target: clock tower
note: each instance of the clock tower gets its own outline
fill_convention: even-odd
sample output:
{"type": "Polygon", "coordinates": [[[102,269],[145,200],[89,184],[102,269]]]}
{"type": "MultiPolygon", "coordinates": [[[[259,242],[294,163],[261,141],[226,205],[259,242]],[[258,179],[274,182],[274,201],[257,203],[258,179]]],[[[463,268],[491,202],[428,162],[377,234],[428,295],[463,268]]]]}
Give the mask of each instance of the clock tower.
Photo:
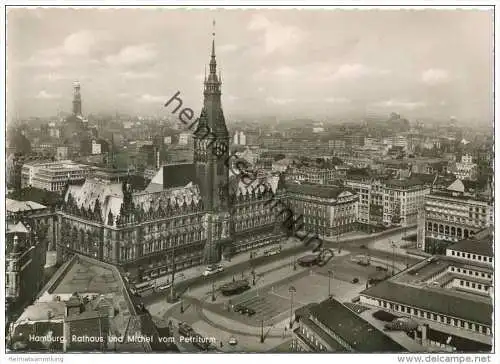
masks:
{"type": "Polygon", "coordinates": [[[212,263],[220,260],[222,248],[230,240],[229,231],[229,169],[226,164],[229,159],[229,137],[221,104],[221,81],[217,74],[217,69],[215,53],[215,39],[213,39],[211,58],[209,65],[209,72],[204,81],[204,102],[194,135],[194,162],[196,170],[196,176],[200,187],[205,209],[207,213],[204,220],[207,233],[207,242],[205,252],[206,263],[212,263]]]}

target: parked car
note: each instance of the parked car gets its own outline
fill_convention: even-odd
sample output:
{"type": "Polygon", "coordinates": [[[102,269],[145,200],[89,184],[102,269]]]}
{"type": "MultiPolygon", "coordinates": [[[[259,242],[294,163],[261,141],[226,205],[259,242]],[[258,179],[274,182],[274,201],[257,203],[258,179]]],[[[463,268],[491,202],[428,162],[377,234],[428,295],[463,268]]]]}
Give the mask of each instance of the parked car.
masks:
{"type": "Polygon", "coordinates": [[[386,271],[389,270],[385,267],[380,266],[376,266],[376,270],[379,271],[386,271]]]}
{"type": "Polygon", "coordinates": [[[223,271],[224,269],[222,265],[210,265],[212,266],[208,266],[204,272],[201,274],[206,277],[223,271]]]}
{"type": "Polygon", "coordinates": [[[234,306],[233,309],[234,312],[241,312],[242,312],[242,314],[245,309],[245,307],[239,304],[238,304],[234,306]]]}
{"type": "Polygon", "coordinates": [[[231,337],[228,342],[230,345],[237,345],[238,342],[236,338],[235,337],[231,337]]]}
{"type": "Polygon", "coordinates": [[[180,322],[178,326],[179,330],[179,334],[183,336],[189,337],[194,335],[195,333],[195,332],[191,326],[184,322],[180,322]]]}
{"type": "Polygon", "coordinates": [[[254,309],[248,308],[246,309],[246,313],[248,316],[252,316],[257,312],[254,309]]]}
{"type": "Polygon", "coordinates": [[[363,244],[359,246],[361,247],[359,248],[363,249],[367,249],[367,246],[363,244]]]}
{"type": "Polygon", "coordinates": [[[354,284],[358,283],[359,281],[359,279],[357,278],[353,278],[351,282],[354,284]]]}

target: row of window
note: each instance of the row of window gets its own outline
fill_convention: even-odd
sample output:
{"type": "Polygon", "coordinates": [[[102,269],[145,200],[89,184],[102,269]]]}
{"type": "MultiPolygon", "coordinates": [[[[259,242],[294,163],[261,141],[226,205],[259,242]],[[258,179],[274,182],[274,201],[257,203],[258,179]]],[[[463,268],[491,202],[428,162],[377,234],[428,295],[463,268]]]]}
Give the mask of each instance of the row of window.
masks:
{"type": "MultiPolygon", "coordinates": [[[[458,227],[458,228],[451,226],[433,223],[428,221],[427,226],[427,231],[431,232],[435,232],[437,233],[455,236],[462,237],[462,228],[458,227]]],[[[463,236],[464,238],[468,238],[470,234],[474,234],[472,233],[474,232],[468,229],[463,229],[463,236]]]]}
{"type": "Polygon", "coordinates": [[[468,253],[457,251],[451,250],[451,255],[454,256],[459,257],[481,261],[492,263],[492,257],[490,257],[479,255],[468,253]]]}
{"type": "Polygon", "coordinates": [[[460,268],[456,268],[452,266],[449,271],[454,272],[466,274],[473,276],[491,279],[492,275],[487,273],[475,271],[473,271],[469,269],[460,268]]]}
{"type": "Polygon", "coordinates": [[[406,306],[392,303],[380,300],[377,300],[379,306],[381,307],[388,308],[395,311],[408,314],[433,321],[474,331],[479,333],[486,334],[491,334],[491,328],[486,326],[459,319],[452,318],[448,316],[442,315],[419,309],[413,308],[406,306]]]}
{"type": "Polygon", "coordinates": [[[490,287],[487,285],[462,280],[459,281],[460,286],[470,287],[471,288],[481,290],[488,291],[490,287]]]}

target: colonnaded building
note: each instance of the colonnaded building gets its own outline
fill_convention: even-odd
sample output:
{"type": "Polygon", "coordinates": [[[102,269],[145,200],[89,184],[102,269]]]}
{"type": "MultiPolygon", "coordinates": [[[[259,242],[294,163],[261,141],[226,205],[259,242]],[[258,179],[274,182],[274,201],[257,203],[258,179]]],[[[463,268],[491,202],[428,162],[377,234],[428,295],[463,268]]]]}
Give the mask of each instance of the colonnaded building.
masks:
{"type": "Polygon", "coordinates": [[[88,177],[82,186],[68,185],[62,206],[57,215],[57,256],[59,262],[67,261],[75,253],[91,257],[121,267],[131,281],[139,284],[162,276],[167,277],[174,272],[204,263],[218,262],[226,251],[238,252],[280,241],[284,236],[279,219],[280,215],[268,201],[281,198],[285,191],[284,180],[276,174],[259,175],[247,182],[229,172],[229,136],[221,104],[221,82],[216,72],[215,46],[213,40],[209,74],[204,83],[204,104],[198,120],[198,130],[210,130],[210,140],[201,132],[194,132],[194,162],[189,164],[165,165],[158,173],[144,191],[133,191],[126,180],[119,183],[88,177]]]}

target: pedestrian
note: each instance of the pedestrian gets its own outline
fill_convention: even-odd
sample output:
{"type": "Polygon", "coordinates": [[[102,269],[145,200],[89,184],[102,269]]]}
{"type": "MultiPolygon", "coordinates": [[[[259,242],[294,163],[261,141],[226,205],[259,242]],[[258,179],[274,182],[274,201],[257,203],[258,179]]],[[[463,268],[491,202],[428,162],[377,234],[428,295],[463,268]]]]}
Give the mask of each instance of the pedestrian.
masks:
{"type": "Polygon", "coordinates": [[[223,342],[221,340],[220,342],[220,346],[222,349],[223,345],[223,342]]]}

